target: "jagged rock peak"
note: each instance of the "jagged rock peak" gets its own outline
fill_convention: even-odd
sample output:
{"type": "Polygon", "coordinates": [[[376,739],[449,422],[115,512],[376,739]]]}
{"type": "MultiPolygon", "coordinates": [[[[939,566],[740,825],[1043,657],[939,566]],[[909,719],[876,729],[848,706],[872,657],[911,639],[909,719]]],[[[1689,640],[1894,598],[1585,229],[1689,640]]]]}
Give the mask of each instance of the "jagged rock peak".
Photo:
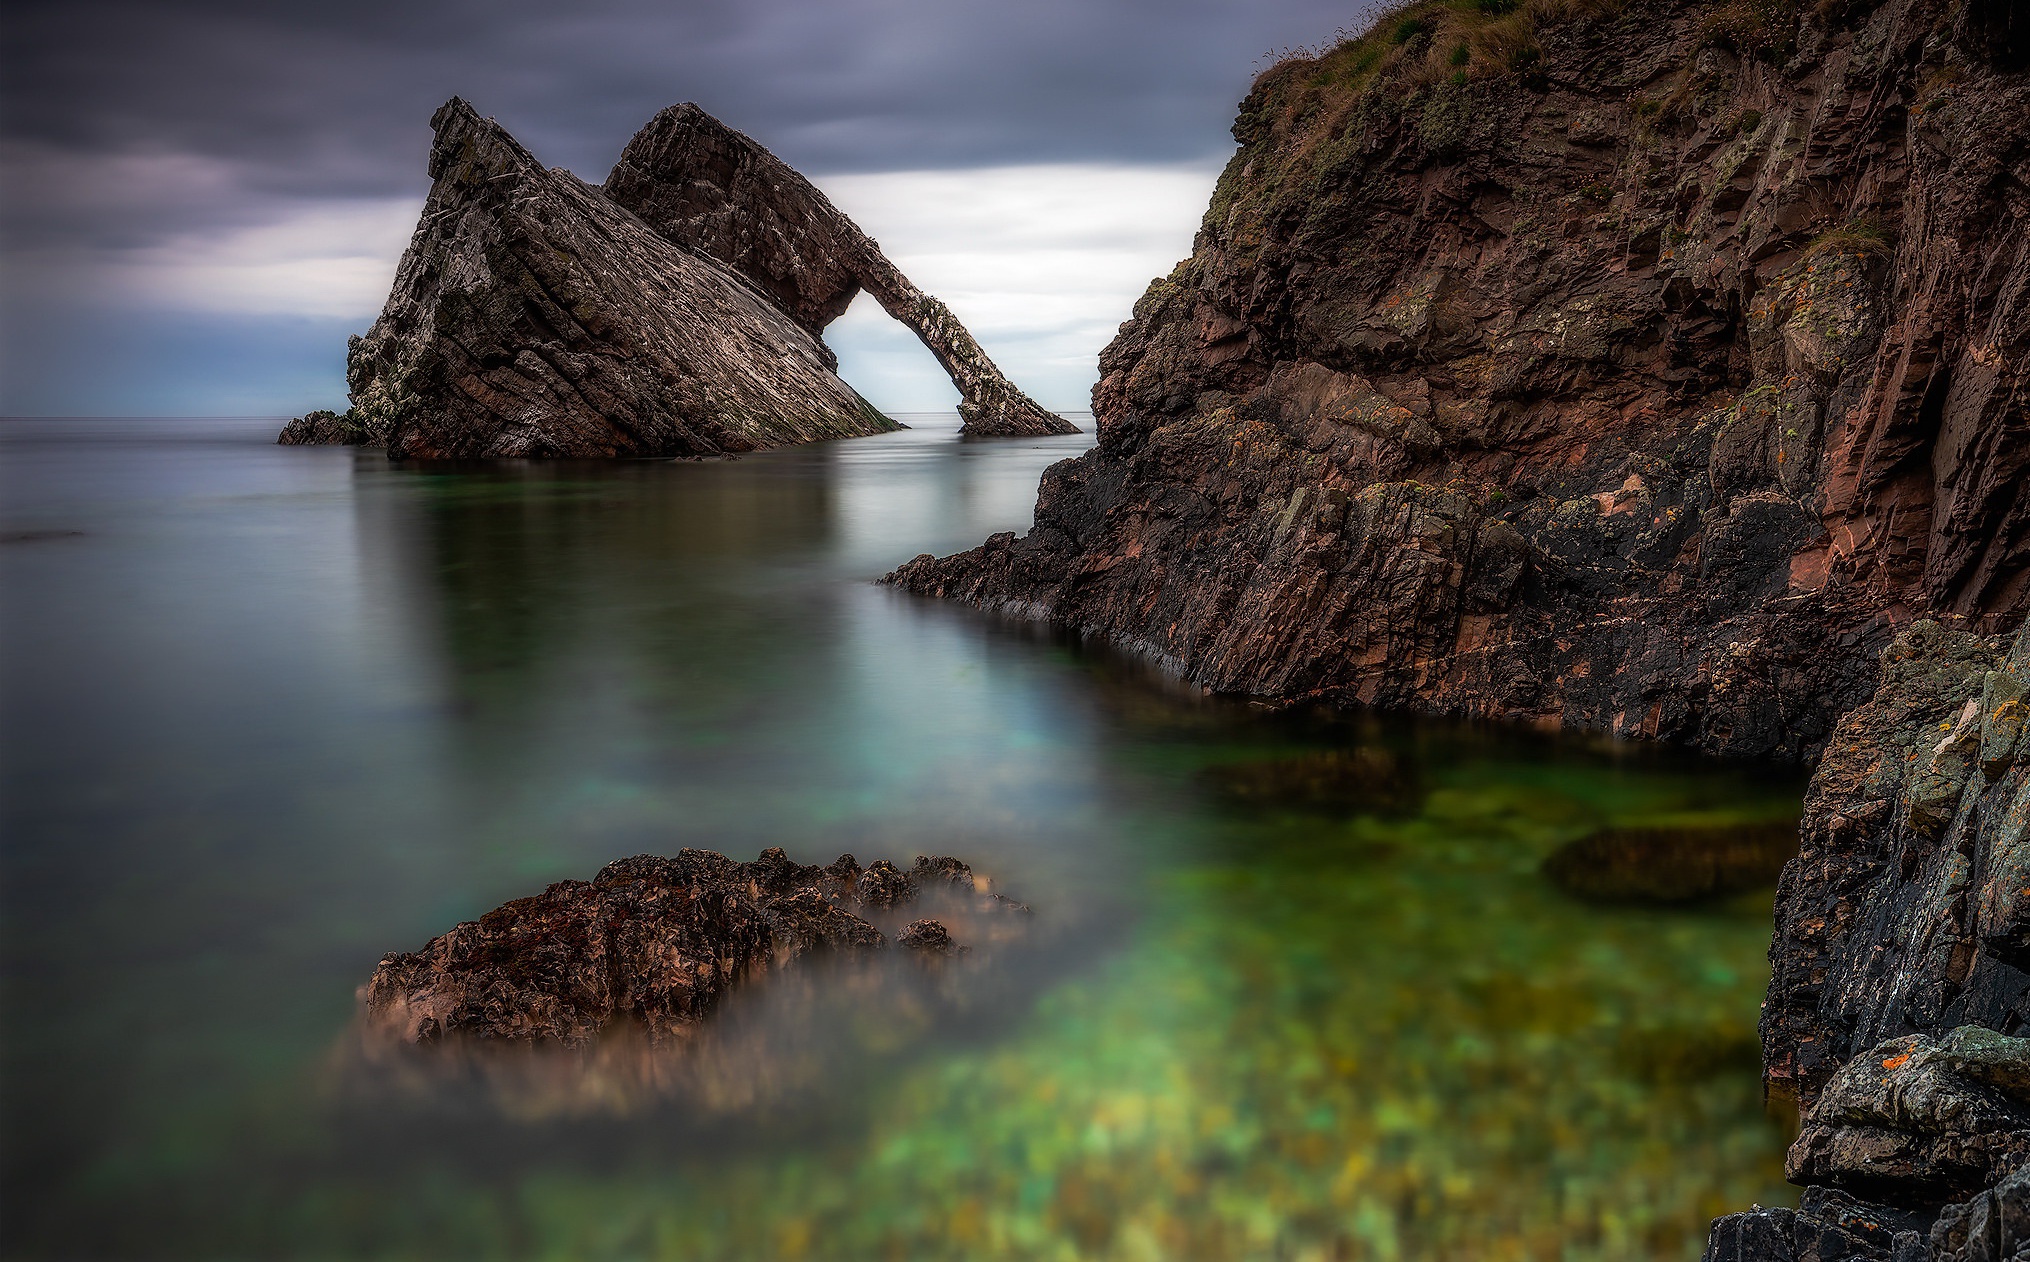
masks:
{"type": "Polygon", "coordinates": [[[673,244],[566,171],[547,170],[499,125],[455,97],[433,115],[432,189],[379,321],[350,347],[348,370],[353,406],[345,418],[293,424],[282,441],[312,441],[335,432],[386,445],[391,456],[444,457],[708,456],[898,428],[837,377],[831,352],[738,274],[708,257],[673,244]]]}
{"type": "Polygon", "coordinates": [[[917,334],[961,391],[965,433],[976,435],[1060,434],[1077,432],[1075,426],[1041,407],[1010,383],[945,305],[920,290],[885,256],[875,242],[804,177],[757,142],[688,102],[664,109],[629,142],[604,185],[605,193],[669,240],[719,260],[742,274],[814,335],[843,313],[860,290],[870,292],[889,314],[917,334]]]}

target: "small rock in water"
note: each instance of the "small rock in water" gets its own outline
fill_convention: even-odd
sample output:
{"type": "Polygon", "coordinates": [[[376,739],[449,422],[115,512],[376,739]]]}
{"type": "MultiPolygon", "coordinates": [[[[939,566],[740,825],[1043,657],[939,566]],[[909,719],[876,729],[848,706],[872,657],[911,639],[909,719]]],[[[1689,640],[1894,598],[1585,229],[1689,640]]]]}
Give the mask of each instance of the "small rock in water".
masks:
{"type": "Polygon", "coordinates": [[[897,937],[897,943],[923,953],[947,956],[964,953],[970,949],[955,942],[947,928],[939,921],[926,919],[911,923],[897,937]]]}
{"type": "MultiPolygon", "coordinates": [[[[590,881],[564,881],[456,927],[416,951],[386,955],[362,992],[368,1030],[408,1044],[432,1044],[451,1037],[583,1048],[620,1022],[637,1026],[658,1043],[703,1020],[727,991],[742,981],[823,951],[848,956],[885,947],[887,936],[864,916],[915,902],[925,886],[962,910],[992,915],[1028,909],[980,890],[968,865],[949,857],[920,858],[907,874],[886,860],[862,869],[850,854],[824,867],[796,864],[779,848],[770,848],[749,864],[712,852],[687,848],[670,857],[643,855],[611,863],[590,881]]],[[[902,931],[898,941],[920,950],[949,955],[965,952],[939,920],[919,920],[902,931]]]]}

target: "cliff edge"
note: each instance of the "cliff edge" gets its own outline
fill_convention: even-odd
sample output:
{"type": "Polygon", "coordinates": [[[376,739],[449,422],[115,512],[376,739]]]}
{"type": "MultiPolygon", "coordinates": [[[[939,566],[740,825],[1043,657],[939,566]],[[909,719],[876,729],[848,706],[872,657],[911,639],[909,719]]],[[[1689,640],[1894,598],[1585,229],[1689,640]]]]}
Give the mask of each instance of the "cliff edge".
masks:
{"type": "Polygon", "coordinates": [[[1877,658],[1898,630],[1922,612],[1956,615],[1979,632],[2013,627],[2030,603],[2025,375],[2030,358],[2030,35],[2001,0],[1662,3],[1652,0],[1406,5],[1361,37],[1273,67],[1254,84],[1233,131],[1240,145],[1218,185],[1190,258],[1150,287],[1101,359],[1096,449],[1045,474],[1033,529],[949,558],[919,557],[889,578],[905,589],[1053,622],[1154,657],[1207,687],[1265,698],[1384,705],[1665,739],[1731,755],[1811,756],[1874,687],[1877,658]]]}

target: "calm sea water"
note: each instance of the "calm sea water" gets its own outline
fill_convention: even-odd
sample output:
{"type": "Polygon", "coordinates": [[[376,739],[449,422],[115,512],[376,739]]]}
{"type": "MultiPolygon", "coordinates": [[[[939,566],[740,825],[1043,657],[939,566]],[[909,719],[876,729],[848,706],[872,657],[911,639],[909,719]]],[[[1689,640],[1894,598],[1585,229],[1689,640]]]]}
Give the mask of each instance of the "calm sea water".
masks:
{"type": "Polygon", "coordinates": [[[1761,1107],[1753,1029],[1765,976],[1768,894],[1678,911],[1601,909],[1564,898],[1536,870],[1552,848],[1606,825],[1777,818],[1797,808],[1797,782],[1649,752],[1442,725],[1261,711],[1192,695],[1116,660],[872,585],[894,563],[1027,526],[1038,473],[1088,438],[961,443],[953,417],[912,417],[913,431],[712,463],[392,465],[376,453],[271,446],[274,422],[0,422],[0,681],[4,681],[3,1252],[17,1258],[1207,1258],[1692,1259],[1715,1212],[1781,1200],[1781,1127],[1761,1107]],[[928,1007],[894,994],[815,1004],[765,982],[729,1005],[712,1081],[685,1093],[578,1108],[446,1077],[382,1082],[348,1055],[355,990],[376,963],[494,905],[629,854],[702,845],[746,858],[776,843],[803,861],[958,853],[1038,909],[1026,941],[978,951],[928,1007]],[[1219,790],[1276,761],[1352,749],[1397,768],[1388,802],[1326,804],[1219,790]]]}

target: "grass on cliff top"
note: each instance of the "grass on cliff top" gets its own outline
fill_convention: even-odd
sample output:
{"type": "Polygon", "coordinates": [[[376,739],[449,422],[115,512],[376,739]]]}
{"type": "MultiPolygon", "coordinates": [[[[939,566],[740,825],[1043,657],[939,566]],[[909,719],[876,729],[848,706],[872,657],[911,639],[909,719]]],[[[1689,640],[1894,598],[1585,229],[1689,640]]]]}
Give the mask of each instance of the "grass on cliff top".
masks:
{"type": "MultiPolygon", "coordinates": [[[[1243,258],[1262,243],[1271,208],[1308,201],[1329,181],[1329,173],[1357,147],[1358,115],[1377,106],[1393,112],[1423,91],[1458,93],[1473,82],[1530,74],[1542,59],[1540,24],[1617,12],[1626,0],[1409,0],[1383,10],[1363,34],[1343,36],[1327,48],[1294,50],[1257,76],[1243,149],[1220,180],[1205,218],[1206,227],[1231,226],[1229,246],[1243,258]]],[[[1315,202],[1313,214],[1325,209],[1325,202],[1315,202]]]]}
{"type": "Polygon", "coordinates": [[[1362,89],[1382,84],[1407,93],[1448,80],[1469,79],[1526,71],[1542,58],[1537,36],[1539,23],[1618,11],[1624,0],[1410,0],[1383,10],[1362,35],[1342,34],[1336,43],[1319,51],[1300,50],[1270,66],[1256,81],[1256,88],[1273,91],[1279,78],[1302,79],[1308,86],[1362,89]]]}

